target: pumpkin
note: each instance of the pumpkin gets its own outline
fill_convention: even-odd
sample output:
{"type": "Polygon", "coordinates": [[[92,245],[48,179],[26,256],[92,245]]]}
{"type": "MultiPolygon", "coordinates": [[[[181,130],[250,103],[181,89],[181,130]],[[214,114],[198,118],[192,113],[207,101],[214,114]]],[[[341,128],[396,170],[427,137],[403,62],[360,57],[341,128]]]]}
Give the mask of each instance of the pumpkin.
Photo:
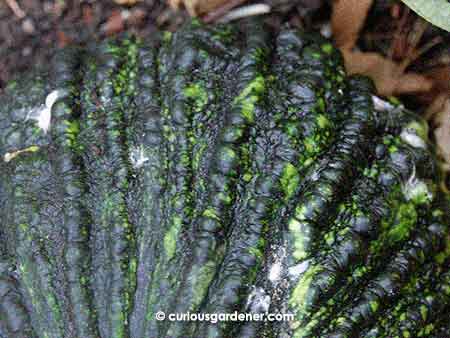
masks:
{"type": "Polygon", "coordinates": [[[439,172],[424,122],[400,106],[388,112],[374,108],[372,83],[361,77],[346,77],[340,55],[330,42],[317,35],[287,28],[276,34],[251,20],[238,26],[203,27],[195,22],[173,34],[165,33],[148,42],[128,36],[81,48],[69,48],[57,54],[47,67],[10,83],[0,99],[0,221],[0,337],[5,338],[73,338],[241,337],[444,337],[450,333],[449,200],[438,188],[439,172]],[[290,315],[286,320],[212,321],[214,315],[237,313],[290,315]],[[197,314],[197,320],[170,320],[169,314],[197,314]]]}

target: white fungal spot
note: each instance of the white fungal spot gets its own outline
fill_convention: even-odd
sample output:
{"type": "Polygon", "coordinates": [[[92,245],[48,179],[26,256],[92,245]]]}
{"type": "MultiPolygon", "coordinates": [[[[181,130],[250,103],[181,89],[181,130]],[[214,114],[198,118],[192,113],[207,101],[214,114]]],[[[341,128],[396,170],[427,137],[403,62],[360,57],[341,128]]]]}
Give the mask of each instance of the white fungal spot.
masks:
{"type": "Polygon", "coordinates": [[[273,252],[272,256],[273,256],[271,260],[273,261],[269,269],[268,275],[268,279],[275,285],[281,280],[283,271],[283,261],[285,260],[286,256],[286,250],[284,246],[272,246],[272,252],[273,252]]]}
{"type": "Polygon", "coordinates": [[[327,24],[323,24],[320,28],[320,34],[326,38],[331,38],[332,34],[331,24],[329,23],[325,23],[327,24]]]}
{"type": "Polygon", "coordinates": [[[404,183],[402,187],[402,191],[404,195],[406,200],[410,201],[411,200],[416,202],[421,203],[431,200],[433,197],[432,193],[430,192],[426,183],[416,177],[416,168],[414,167],[411,175],[409,179],[404,183]]]}
{"type": "Polygon", "coordinates": [[[307,260],[306,260],[289,268],[288,271],[289,271],[289,275],[294,279],[296,279],[307,270],[309,265],[309,261],[307,260]]]}
{"type": "Polygon", "coordinates": [[[390,111],[396,108],[394,106],[389,102],[382,99],[374,95],[372,95],[372,101],[374,105],[375,110],[380,111],[390,111]]]}
{"type": "Polygon", "coordinates": [[[218,22],[223,23],[229,22],[235,20],[247,17],[266,14],[271,11],[271,7],[266,4],[251,4],[253,5],[242,6],[236,9],[230,11],[220,19],[219,18],[218,22]]]}
{"type": "Polygon", "coordinates": [[[427,146],[424,140],[418,135],[416,130],[413,128],[407,128],[403,129],[400,135],[400,138],[406,143],[407,143],[412,146],[412,147],[425,149],[427,146]]]}
{"type": "Polygon", "coordinates": [[[269,280],[273,283],[279,280],[280,279],[282,267],[281,262],[277,261],[270,267],[269,274],[269,280]]]}
{"type": "Polygon", "coordinates": [[[270,296],[266,294],[265,290],[262,288],[253,286],[253,291],[249,294],[246,305],[246,309],[249,310],[254,313],[264,313],[268,312],[270,306],[271,300],[270,296]]]}
{"type": "Polygon", "coordinates": [[[149,159],[149,158],[145,156],[145,154],[143,146],[141,146],[135,148],[131,150],[130,155],[130,160],[133,167],[133,168],[137,169],[143,166],[149,159]]]}
{"type": "Polygon", "coordinates": [[[52,107],[57,100],[64,95],[64,91],[58,90],[54,90],[49,94],[48,94],[45,100],[45,104],[44,104],[38,108],[32,109],[28,115],[27,120],[32,119],[36,121],[40,129],[47,133],[50,127],[51,119],[51,111],[52,107]]]}
{"type": "Polygon", "coordinates": [[[15,157],[14,153],[7,152],[6,154],[5,152],[4,158],[4,162],[9,162],[15,157]]]}

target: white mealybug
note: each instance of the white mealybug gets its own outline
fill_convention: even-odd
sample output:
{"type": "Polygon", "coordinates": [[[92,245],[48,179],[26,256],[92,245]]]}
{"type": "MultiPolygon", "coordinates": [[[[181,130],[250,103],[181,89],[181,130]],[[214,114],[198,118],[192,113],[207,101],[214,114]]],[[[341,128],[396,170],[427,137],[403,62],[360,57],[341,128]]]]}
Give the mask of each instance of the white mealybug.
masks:
{"type": "Polygon", "coordinates": [[[407,143],[413,147],[417,148],[421,148],[425,149],[426,148],[426,144],[424,140],[418,135],[417,134],[414,129],[410,128],[406,128],[401,132],[400,137],[405,143],[407,143]]]}
{"type": "Polygon", "coordinates": [[[269,272],[269,280],[273,283],[277,282],[280,278],[281,275],[282,265],[280,261],[276,261],[275,263],[271,265],[269,272]]]}
{"type": "Polygon", "coordinates": [[[270,296],[266,294],[265,290],[263,288],[259,287],[252,286],[253,289],[251,293],[249,294],[246,305],[246,309],[253,313],[264,313],[268,312],[270,306],[271,300],[270,296]]]}
{"type": "Polygon", "coordinates": [[[429,190],[427,184],[421,180],[416,176],[416,169],[417,168],[413,167],[413,171],[409,179],[404,183],[402,187],[402,191],[404,195],[406,200],[410,201],[410,200],[418,202],[424,202],[433,198],[432,194],[429,190]]]}
{"type": "Polygon", "coordinates": [[[145,156],[145,154],[143,146],[139,146],[141,147],[136,147],[131,150],[130,155],[130,160],[133,167],[133,168],[137,169],[143,166],[149,159],[149,158],[145,156]]]}
{"type": "Polygon", "coordinates": [[[400,137],[404,142],[412,146],[412,147],[426,149],[427,145],[425,141],[427,133],[427,126],[423,125],[416,121],[413,121],[406,126],[401,132],[400,137]]]}
{"type": "Polygon", "coordinates": [[[275,285],[281,280],[283,273],[283,261],[285,260],[286,256],[286,248],[283,246],[272,246],[273,251],[273,263],[271,263],[268,273],[268,279],[275,285]]]}
{"type": "Polygon", "coordinates": [[[35,108],[31,110],[27,117],[27,120],[30,119],[36,120],[38,125],[46,134],[50,128],[51,118],[51,111],[52,107],[57,100],[65,95],[65,92],[62,90],[54,90],[48,94],[45,100],[45,104],[44,104],[38,108],[35,108]]]}
{"type": "Polygon", "coordinates": [[[288,270],[291,278],[296,279],[301,275],[308,269],[309,265],[309,260],[307,260],[300,263],[290,267],[288,270]]]}

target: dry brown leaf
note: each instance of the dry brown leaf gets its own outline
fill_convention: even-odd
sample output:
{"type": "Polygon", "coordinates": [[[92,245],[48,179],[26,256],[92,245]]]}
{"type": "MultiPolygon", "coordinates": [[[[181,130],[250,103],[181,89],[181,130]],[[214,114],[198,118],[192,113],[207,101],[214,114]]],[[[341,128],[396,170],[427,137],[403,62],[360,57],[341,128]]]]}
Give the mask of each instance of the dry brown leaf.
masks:
{"type": "Polygon", "coordinates": [[[405,67],[402,62],[398,63],[378,53],[374,53],[355,51],[354,49],[358,36],[373,2],[373,0],[335,0],[333,4],[332,23],[334,38],[344,57],[346,68],[349,74],[360,74],[368,76],[373,80],[380,95],[386,96],[399,94],[425,92],[431,90],[434,82],[430,79],[417,73],[405,72],[405,67]]]}
{"type": "Polygon", "coordinates": [[[104,31],[106,35],[110,36],[117,33],[122,31],[124,28],[124,20],[122,15],[120,11],[116,10],[114,10],[111,15],[108,19],[106,23],[102,26],[102,30],[104,31]]]}
{"type": "Polygon", "coordinates": [[[419,74],[409,72],[405,74],[398,63],[388,59],[377,53],[365,53],[357,51],[344,50],[342,52],[344,57],[346,68],[349,74],[363,74],[369,76],[374,82],[380,95],[384,95],[388,96],[393,94],[412,93],[428,91],[432,88],[432,81],[419,74]]]}
{"type": "Polygon", "coordinates": [[[140,1],[143,1],[141,0],[112,0],[116,3],[120,5],[133,5],[140,1]]]}
{"type": "Polygon", "coordinates": [[[199,16],[209,12],[219,7],[227,2],[227,0],[168,0],[169,5],[175,9],[180,9],[183,5],[191,16],[199,16]]]}
{"type": "Polygon", "coordinates": [[[363,26],[369,10],[372,6],[373,0],[335,0],[333,4],[333,12],[331,20],[332,28],[335,38],[336,44],[339,48],[346,49],[350,49],[354,47],[360,31],[363,26]]]}
{"type": "Polygon", "coordinates": [[[434,115],[434,121],[437,126],[434,133],[439,150],[441,155],[447,164],[450,165],[450,98],[447,97],[447,99],[442,108],[440,112],[434,115]]]}

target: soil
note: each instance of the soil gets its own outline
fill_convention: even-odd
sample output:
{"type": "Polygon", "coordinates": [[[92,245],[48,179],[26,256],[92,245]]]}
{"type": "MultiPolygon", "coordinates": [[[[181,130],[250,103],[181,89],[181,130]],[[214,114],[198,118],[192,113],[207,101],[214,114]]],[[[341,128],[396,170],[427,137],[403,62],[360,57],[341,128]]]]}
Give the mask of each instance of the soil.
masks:
{"type": "Polygon", "coordinates": [[[20,11],[15,13],[8,4],[6,0],[0,0],[0,89],[14,75],[26,70],[35,65],[45,63],[56,48],[61,48],[71,43],[81,44],[119,33],[125,30],[133,32],[140,36],[150,35],[161,25],[169,26],[182,20],[182,16],[171,11],[163,1],[151,0],[142,0],[131,6],[120,5],[111,0],[93,0],[89,1],[71,0],[14,0],[19,6],[20,11]],[[19,16],[21,10],[24,17],[19,16]],[[171,20],[163,20],[165,16],[171,20]]]}
{"type": "MultiPolygon", "coordinates": [[[[71,44],[83,44],[127,31],[142,37],[151,36],[157,29],[174,30],[189,17],[185,11],[175,11],[170,9],[166,0],[0,0],[0,91],[9,79],[34,66],[45,63],[56,49],[71,44]],[[14,10],[14,4],[19,8],[14,10]]],[[[265,2],[272,7],[271,14],[265,17],[270,25],[277,27],[287,22],[294,26],[319,29],[323,23],[329,21],[331,0],[253,0],[258,3],[265,2]]],[[[375,2],[368,19],[369,23],[361,36],[359,45],[365,49],[386,54],[390,40],[384,37],[392,37],[392,32],[396,30],[397,21],[389,15],[394,0],[380,0],[375,2]]],[[[445,42],[420,59],[414,64],[419,66],[418,72],[429,67],[436,60],[449,56],[450,34],[440,31],[445,42]]],[[[428,29],[429,33],[424,37],[427,41],[437,34],[435,29],[428,29]]],[[[410,15],[413,22],[415,16],[410,15]]]]}

